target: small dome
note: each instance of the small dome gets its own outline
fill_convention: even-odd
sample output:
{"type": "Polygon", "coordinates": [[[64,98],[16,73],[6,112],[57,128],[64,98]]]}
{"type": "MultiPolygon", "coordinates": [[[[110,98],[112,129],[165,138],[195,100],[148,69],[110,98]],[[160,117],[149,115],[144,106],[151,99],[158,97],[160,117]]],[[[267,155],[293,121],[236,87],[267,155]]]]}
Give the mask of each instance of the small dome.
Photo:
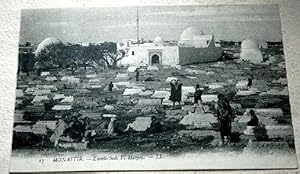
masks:
{"type": "Polygon", "coordinates": [[[38,56],[42,51],[43,50],[48,46],[54,44],[58,44],[62,43],[59,39],[51,37],[44,39],[38,46],[35,52],[35,56],[38,56]]]}
{"type": "Polygon", "coordinates": [[[253,49],[257,50],[258,48],[258,42],[254,40],[244,40],[241,45],[241,49],[243,50],[244,49],[253,49]]]}
{"type": "Polygon", "coordinates": [[[195,27],[190,27],[186,29],[182,32],[182,33],[180,37],[181,42],[182,41],[187,40],[193,40],[194,36],[200,36],[205,34],[202,32],[202,31],[195,27]]]}
{"type": "Polygon", "coordinates": [[[154,38],[153,43],[163,43],[164,42],[162,38],[159,36],[158,36],[154,38]]]}

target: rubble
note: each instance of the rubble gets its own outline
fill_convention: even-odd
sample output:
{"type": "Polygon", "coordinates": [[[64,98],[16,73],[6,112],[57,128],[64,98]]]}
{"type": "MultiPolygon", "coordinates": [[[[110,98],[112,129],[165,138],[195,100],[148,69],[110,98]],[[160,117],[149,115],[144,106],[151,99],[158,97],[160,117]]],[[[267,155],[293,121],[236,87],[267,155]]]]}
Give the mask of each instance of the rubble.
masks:
{"type": "Polygon", "coordinates": [[[57,111],[62,110],[71,110],[72,108],[72,106],[70,105],[56,105],[51,109],[54,110],[59,110],[57,111]]]}

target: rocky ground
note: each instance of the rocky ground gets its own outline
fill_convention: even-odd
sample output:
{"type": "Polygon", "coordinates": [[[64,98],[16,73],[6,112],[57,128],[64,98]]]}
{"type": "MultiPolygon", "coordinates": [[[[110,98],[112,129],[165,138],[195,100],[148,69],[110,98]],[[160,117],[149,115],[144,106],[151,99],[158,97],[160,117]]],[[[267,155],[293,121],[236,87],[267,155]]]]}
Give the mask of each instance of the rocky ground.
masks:
{"type": "MultiPolygon", "coordinates": [[[[267,62],[255,65],[238,59],[234,60],[183,66],[154,66],[142,67],[140,71],[140,81],[136,82],[134,71],[136,67],[125,67],[117,69],[106,69],[102,70],[92,67],[79,67],[74,73],[70,70],[64,69],[57,69],[44,72],[39,76],[36,72],[32,72],[29,76],[25,74],[18,75],[17,92],[14,133],[14,149],[54,149],[49,141],[49,129],[54,131],[56,122],[64,113],[81,113],[81,117],[90,117],[96,129],[96,135],[95,142],[91,142],[87,145],[89,149],[93,148],[105,151],[163,152],[176,153],[188,151],[210,151],[227,150],[242,151],[248,145],[249,140],[259,142],[286,143],[288,148],[293,148],[293,135],[284,60],[282,55],[272,55],[267,62]],[[217,120],[214,108],[218,93],[224,93],[229,99],[235,115],[232,125],[234,143],[231,147],[227,146],[222,147],[219,133],[217,129],[217,120]],[[174,78],[180,79],[183,83],[182,92],[183,107],[171,110],[172,103],[168,100],[170,95],[170,88],[169,81],[174,78]],[[250,118],[247,113],[253,107],[259,119],[263,124],[268,137],[262,140],[253,133],[253,128],[246,125],[250,118]],[[203,105],[205,112],[199,109],[192,113],[194,85],[199,84],[203,89],[203,105]],[[129,125],[130,130],[115,137],[108,137],[106,131],[109,120],[112,114],[116,116],[120,131],[124,131],[129,125]],[[151,118],[154,114],[163,125],[162,133],[149,134],[144,131],[151,125],[151,118]],[[247,80],[251,74],[254,78],[253,85],[249,90],[247,86],[247,80]],[[48,102],[52,98],[55,105],[48,110],[43,103],[48,102]],[[109,92],[107,86],[110,81],[114,83],[113,92],[109,92]]],[[[69,146],[63,146],[60,148],[86,148],[85,144],[73,144],[69,146]]]]}

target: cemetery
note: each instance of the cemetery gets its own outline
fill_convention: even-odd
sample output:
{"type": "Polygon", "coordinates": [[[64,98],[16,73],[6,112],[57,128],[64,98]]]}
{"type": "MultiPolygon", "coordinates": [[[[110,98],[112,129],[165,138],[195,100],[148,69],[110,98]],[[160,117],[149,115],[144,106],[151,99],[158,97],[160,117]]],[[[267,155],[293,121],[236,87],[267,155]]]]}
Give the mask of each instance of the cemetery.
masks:
{"type": "MultiPolygon", "coordinates": [[[[106,151],[162,152],[177,153],[188,151],[200,151],[225,150],[241,152],[256,151],[256,147],[269,147],[267,151],[277,150],[277,145],[288,151],[294,151],[293,133],[284,60],[284,55],[268,52],[268,47],[264,51],[263,57],[270,57],[266,60],[251,62],[251,56],[258,54],[252,46],[252,42],[248,41],[243,44],[243,55],[246,59],[222,60],[213,62],[176,66],[157,64],[146,66],[120,66],[116,68],[100,68],[96,66],[90,65],[73,68],[57,68],[39,73],[35,70],[28,73],[19,73],[17,77],[16,103],[13,148],[18,150],[35,149],[50,151],[55,151],[59,149],[73,149],[77,150],[94,149],[106,151]],[[65,115],[82,119],[90,118],[94,137],[88,141],[77,142],[67,141],[61,141],[56,144],[49,140],[65,115]],[[234,117],[231,122],[232,141],[231,145],[223,146],[218,128],[218,120],[216,114],[216,105],[219,93],[224,94],[229,99],[233,112],[234,117]],[[181,107],[172,108],[172,101],[170,101],[170,83],[172,79],[178,79],[182,82],[181,107]],[[195,85],[199,84],[203,93],[201,97],[203,109],[198,108],[193,112],[195,85]],[[248,113],[251,108],[255,112],[260,123],[260,127],[246,126],[250,118],[248,113]],[[153,115],[160,123],[162,129],[158,132],[152,133],[147,130],[151,127],[153,115]],[[113,119],[115,124],[115,129],[113,133],[108,130],[113,119]],[[251,75],[253,79],[252,86],[248,87],[248,79],[251,75]],[[139,80],[136,82],[136,70],[139,67],[139,80]],[[113,86],[110,91],[109,87],[111,81],[113,86]]],[[[234,47],[236,52],[240,47],[234,47]]]]}

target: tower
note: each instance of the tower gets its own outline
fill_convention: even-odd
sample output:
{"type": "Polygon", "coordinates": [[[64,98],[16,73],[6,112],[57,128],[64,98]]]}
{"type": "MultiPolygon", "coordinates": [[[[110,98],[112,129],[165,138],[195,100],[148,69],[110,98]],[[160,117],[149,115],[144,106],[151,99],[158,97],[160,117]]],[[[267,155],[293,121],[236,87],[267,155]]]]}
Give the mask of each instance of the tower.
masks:
{"type": "Polygon", "coordinates": [[[139,41],[140,43],[139,38],[139,15],[138,6],[137,8],[137,20],[136,18],[137,26],[137,43],[139,47],[139,41]]]}

